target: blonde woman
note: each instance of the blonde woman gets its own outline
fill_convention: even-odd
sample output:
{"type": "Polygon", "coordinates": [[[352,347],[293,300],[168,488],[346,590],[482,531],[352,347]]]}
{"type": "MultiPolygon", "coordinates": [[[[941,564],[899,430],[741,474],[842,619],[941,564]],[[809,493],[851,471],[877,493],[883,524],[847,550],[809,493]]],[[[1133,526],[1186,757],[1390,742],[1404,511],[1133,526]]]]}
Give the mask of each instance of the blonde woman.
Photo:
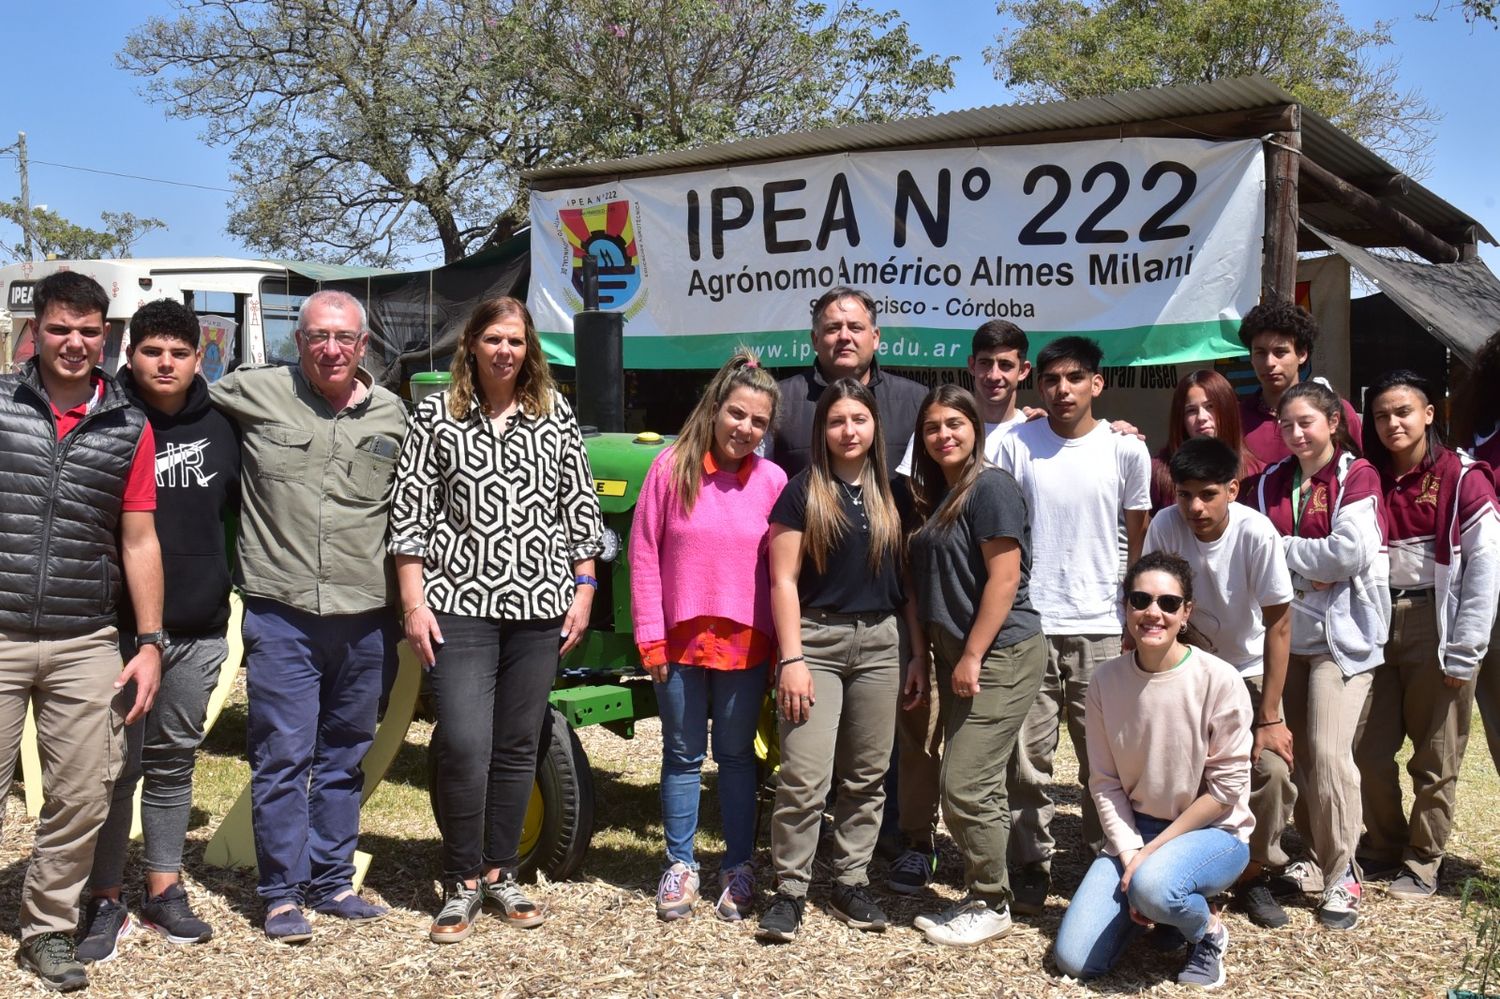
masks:
{"type": "Polygon", "coordinates": [[[661,790],[667,856],[656,899],[657,916],[668,921],[689,915],[699,896],[699,867],[694,851],[700,792],[700,770],[707,751],[710,717],[725,845],[716,914],[732,922],[749,915],[755,891],[750,862],[754,838],[756,767],[753,743],[775,643],[767,565],[768,515],[787,480],[784,471],[754,452],[776,419],[779,397],[776,382],[751,353],[740,351],[723,366],[708,385],[676,442],[657,457],[648,473],[635,510],[629,548],[634,636],[644,665],[655,683],[663,731],[661,790]]]}
{"type": "Polygon", "coordinates": [[[558,661],[583,638],[595,589],[594,558],[600,551],[603,524],[579,427],[553,383],[531,318],[521,301],[503,296],[482,301],[466,324],[452,363],[452,388],[418,406],[398,464],[389,547],[396,557],[405,635],[429,674],[437,719],[432,741],[435,777],[433,793],[441,835],[445,901],[428,932],[433,943],[453,943],[466,938],[486,902],[512,927],[537,927],[545,917],[516,881],[520,836],[534,781],[537,752],[558,661]]]}

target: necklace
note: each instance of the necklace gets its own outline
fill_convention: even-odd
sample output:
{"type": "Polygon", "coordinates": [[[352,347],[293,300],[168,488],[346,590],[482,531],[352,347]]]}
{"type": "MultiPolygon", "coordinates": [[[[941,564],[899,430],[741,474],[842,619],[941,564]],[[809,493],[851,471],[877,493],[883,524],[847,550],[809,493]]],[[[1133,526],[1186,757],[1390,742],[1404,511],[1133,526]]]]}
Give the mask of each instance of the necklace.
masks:
{"type": "Polygon", "coordinates": [[[862,498],[862,488],[858,486],[852,486],[835,476],[835,480],[839,485],[841,491],[855,509],[859,522],[859,527],[862,533],[869,534],[869,522],[866,508],[862,498]]]}

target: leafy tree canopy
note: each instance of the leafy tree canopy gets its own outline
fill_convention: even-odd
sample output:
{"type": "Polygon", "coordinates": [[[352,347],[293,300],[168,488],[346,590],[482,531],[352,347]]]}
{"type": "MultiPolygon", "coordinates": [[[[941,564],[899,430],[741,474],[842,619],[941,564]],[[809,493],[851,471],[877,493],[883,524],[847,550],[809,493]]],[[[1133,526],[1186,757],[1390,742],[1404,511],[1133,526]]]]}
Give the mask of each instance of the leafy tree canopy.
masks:
{"type": "Polygon", "coordinates": [[[1397,87],[1397,60],[1380,56],[1392,43],[1388,22],[1361,29],[1348,23],[1333,0],[1001,0],[998,12],[1013,19],[1017,27],[1002,32],[985,54],[997,77],[1032,99],[1074,99],[1145,87],[1198,83],[1258,73],[1278,83],[1306,106],[1373,148],[1392,156],[1410,172],[1422,172],[1438,113],[1417,92],[1397,87]]]}
{"type": "Polygon", "coordinates": [[[0,243],[0,253],[15,262],[52,256],[62,259],[124,258],[130,256],[132,245],[149,232],[166,227],[165,223],[155,218],[140,218],[128,212],[101,212],[102,229],[94,229],[74,224],[57,213],[42,207],[31,207],[29,214],[21,208],[20,198],[0,202],[0,218],[18,227],[29,228],[33,252],[27,255],[23,238],[18,238],[14,244],[0,243]]]}
{"type": "Polygon", "coordinates": [[[202,121],[205,140],[230,147],[236,188],[228,230],[266,254],[388,265],[401,263],[408,248],[436,240],[449,262],[508,238],[526,219],[521,170],[842,123],[927,113],[932,95],[952,85],[951,58],[923,56],[896,15],[850,0],[833,7],[807,0],[179,0],[177,17],[151,19],[128,38],[120,64],[145,79],[145,92],[175,116],[202,121]]]}

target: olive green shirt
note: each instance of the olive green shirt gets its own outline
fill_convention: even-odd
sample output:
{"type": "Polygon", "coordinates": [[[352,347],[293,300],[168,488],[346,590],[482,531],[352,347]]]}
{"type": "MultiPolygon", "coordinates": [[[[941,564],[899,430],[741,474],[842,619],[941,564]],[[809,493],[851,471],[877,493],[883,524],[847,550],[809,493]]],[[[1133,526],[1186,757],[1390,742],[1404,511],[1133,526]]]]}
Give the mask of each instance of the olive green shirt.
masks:
{"type": "Polygon", "coordinates": [[[404,405],[394,393],[372,385],[370,375],[362,369],[357,374],[368,390],[364,399],[336,414],[297,366],[240,368],[210,386],[211,402],[236,424],[242,437],[242,508],[239,539],[239,581],[246,595],[267,598],[320,616],[360,613],[391,605],[397,600],[394,572],[386,547],[393,476],[408,422],[404,405]]]}

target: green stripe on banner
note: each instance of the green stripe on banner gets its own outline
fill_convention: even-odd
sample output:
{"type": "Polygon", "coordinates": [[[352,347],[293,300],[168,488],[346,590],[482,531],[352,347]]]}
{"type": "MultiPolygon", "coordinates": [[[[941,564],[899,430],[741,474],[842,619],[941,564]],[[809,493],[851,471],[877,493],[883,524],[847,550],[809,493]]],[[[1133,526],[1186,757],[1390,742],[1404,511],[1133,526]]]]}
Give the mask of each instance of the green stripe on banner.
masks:
{"type": "MultiPolygon", "coordinates": [[[[767,367],[800,366],[812,361],[811,339],[807,329],[723,334],[625,336],[624,365],[631,369],[710,369],[719,367],[739,345],[757,350],[767,367]]],[[[1104,350],[1106,366],[1186,363],[1245,355],[1245,350],[1237,338],[1238,318],[1213,321],[1143,326],[1083,333],[1098,342],[1104,350]]],[[[886,366],[927,367],[962,367],[969,353],[972,333],[964,330],[892,325],[882,327],[879,360],[886,366]]],[[[572,334],[540,333],[550,363],[565,365],[575,364],[572,334]]],[[[1032,359],[1045,344],[1072,331],[1028,331],[1032,359]]]]}

